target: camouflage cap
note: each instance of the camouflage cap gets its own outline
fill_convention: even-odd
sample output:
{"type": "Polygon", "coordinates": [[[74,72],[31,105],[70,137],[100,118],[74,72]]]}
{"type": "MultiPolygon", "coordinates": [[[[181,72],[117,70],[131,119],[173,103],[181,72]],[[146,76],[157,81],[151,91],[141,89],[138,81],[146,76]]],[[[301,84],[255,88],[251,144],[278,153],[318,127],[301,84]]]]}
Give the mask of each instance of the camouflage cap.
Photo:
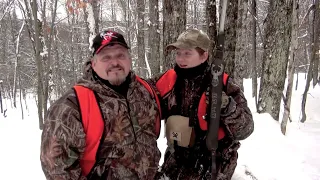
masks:
{"type": "Polygon", "coordinates": [[[210,42],[211,42],[207,34],[197,29],[189,29],[187,30],[181,34],[179,36],[176,42],[168,45],[165,49],[169,51],[176,48],[187,49],[192,49],[197,47],[203,49],[201,50],[207,51],[209,50],[210,42]]]}

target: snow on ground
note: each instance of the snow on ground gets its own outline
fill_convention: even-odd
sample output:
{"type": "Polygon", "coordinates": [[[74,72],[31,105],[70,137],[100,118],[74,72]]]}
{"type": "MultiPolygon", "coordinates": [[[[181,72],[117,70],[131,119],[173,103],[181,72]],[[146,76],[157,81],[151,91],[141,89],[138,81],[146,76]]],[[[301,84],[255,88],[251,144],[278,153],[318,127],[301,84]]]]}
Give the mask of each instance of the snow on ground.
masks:
{"type": "MultiPolygon", "coordinates": [[[[249,138],[241,142],[242,146],[239,150],[239,156],[238,165],[233,180],[320,180],[320,103],[320,85],[314,88],[310,88],[306,106],[307,112],[307,120],[305,124],[298,123],[300,118],[301,100],[305,84],[304,75],[300,73],[298,90],[293,92],[291,115],[293,122],[288,124],[288,132],[286,136],[281,135],[280,124],[272,119],[269,114],[256,114],[254,101],[251,97],[251,80],[244,80],[245,93],[250,107],[253,113],[255,124],[255,130],[249,138]]],[[[41,180],[45,179],[40,164],[40,146],[41,132],[38,128],[37,112],[34,97],[30,97],[28,103],[29,113],[25,111],[25,119],[21,121],[21,114],[20,110],[12,109],[7,101],[8,110],[6,119],[0,113],[0,180],[32,179],[41,180]]],[[[164,136],[163,127],[158,144],[163,154],[166,147],[166,142],[164,136]]],[[[164,162],[162,158],[160,163],[164,162]]]]}
{"type": "Polygon", "coordinates": [[[38,127],[38,122],[36,104],[33,97],[28,102],[29,113],[25,110],[25,119],[21,120],[21,110],[12,109],[10,104],[11,103],[7,102],[8,109],[6,118],[3,117],[3,114],[0,114],[0,173],[0,180],[18,180],[23,179],[30,180],[41,180],[45,179],[44,175],[41,168],[40,161],[40,148],[41,132],[38,127]]]}
{"type": "MultiPolygon", "coordinates": [[[[254,179],[250,176],[243,176],[246,171],[250,171],[254,177],[260,180],[320,180],[320,143],[320,104],[318,103],[320,100],[320,86],[317,85],[315,88],[310,88],[306,106],[307,120],[305,124],[299,123],[301,116],[301,101],[304,90],[305,83],[304,74],[299,74],[299,83],[298,90],[293,92],[291,112],[292,123],[288,123],[287,135],[283,136],[280,130],[280,124],[272,119],[269,114],[257,114],[255,110],[254,100],[251,97],[251,82],[247,80],[245,82],[245,94],[248,99],[249,105],[253,113],[255,124],[255,130],[249,138],[241,142],[242,145],[239,151],[239,160],[234,179],[254,179]]],[[[280,114],[280,121],[282,118],[282,114],[280,114]]]]}

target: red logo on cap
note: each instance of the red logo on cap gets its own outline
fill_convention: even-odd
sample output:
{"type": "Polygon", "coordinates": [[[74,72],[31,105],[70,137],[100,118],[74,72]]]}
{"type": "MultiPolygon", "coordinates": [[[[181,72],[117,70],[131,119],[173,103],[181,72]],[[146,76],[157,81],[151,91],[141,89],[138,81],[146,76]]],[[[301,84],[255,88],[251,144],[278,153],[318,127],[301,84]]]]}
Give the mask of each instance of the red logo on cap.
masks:
{"type": "Polygon", "coordinates": [[[113,38],[118,38],[116,37],[114,32],[104,32],[100,34],[100,37],[103,38],[102,43],[101,41],[101,46],[99,48],[96,52],[96,53],[100,53],[98,52],[109,43],[112,39],[113,38]]]}

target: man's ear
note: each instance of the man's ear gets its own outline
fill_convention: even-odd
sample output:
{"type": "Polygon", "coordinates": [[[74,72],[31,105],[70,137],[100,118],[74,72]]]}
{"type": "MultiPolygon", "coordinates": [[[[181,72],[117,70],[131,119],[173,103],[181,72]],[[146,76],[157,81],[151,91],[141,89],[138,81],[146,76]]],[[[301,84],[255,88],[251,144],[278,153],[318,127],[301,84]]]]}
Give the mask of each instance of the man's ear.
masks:
{"type": "Polygon", "coordinates": [[[90,62],[92,67],[95,67],[96,63],[96,59],[93,57],[92,57],[90,62]]]}
{"type": "Polygon", "coordinates": [[[202,57],[202,63],[206,61],[207,60],[209,55],[207,51],[206,51],[202,54],[201,59],[202,57]]]}

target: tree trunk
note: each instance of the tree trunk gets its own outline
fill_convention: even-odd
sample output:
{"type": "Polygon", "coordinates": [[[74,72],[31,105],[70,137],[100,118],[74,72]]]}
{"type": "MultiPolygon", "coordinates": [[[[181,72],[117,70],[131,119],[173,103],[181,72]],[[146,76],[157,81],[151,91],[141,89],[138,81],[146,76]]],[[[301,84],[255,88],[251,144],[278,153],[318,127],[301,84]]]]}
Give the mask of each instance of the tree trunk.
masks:
{"type": "Polygon", "coordinates": [[[99,17],[101,16],[99,16],[100,12],[100,1],[96,0],[92,1],[91,0],[92,10],[93,8],[93,13],[94,17],[93,15],[95,22],[95,34],[98,34],[100,30],[99,27],[100,21],[99,17]]]}
{"type": "MultiPolygon", "coordinates": [[[[206,0],[206,15],[207,29],[208,27],[207,32],[208,36],[211,38],[211,42],[209,50],[209,56],[212,57],[214,56],[214,49],[217,36],[217,23],[216,0],[206,0]]],[[[209,58],[210,60],[214,58],[209,58]]],[[[212,63],[211,61],[210,63],[212,63]]]]}
{"type": "MultiPolygon", "coordinates": [[[[54,6],[50,9],[52,9],[52,16],[51,23],[49,31],[50,33],[47,41],[48,55],[46,64],[46,68],[44,89],[44,115],[46,118],[47,114],[47,105],[49,94],[49,83],[50,79],[49,79],[52,74],[51,63],[52,45],[53,36],[55,19],[56,19],[57,3],[58,0],[54,0],[54,6]]],[[[45,32],[47,31],[47,27],[44,27],[43,30],[45,32]]]]}
{"type": "Polygon", "coordinates": [[[21,76],[19,73],[19,93],[20,91],[19,95],[20,93],[19,99],[20,97],[20,101],[21,115],[23,121],[24,118],[24,112],[23,108],[22,95],[22,89],[21,80],[21,76]]]}
{"type": "Polygon", "coordinates": [[[2,90],[1,85],[2,87],[2,81],[0,81],[0,112],[3,113],[3,106],[2,97],[3,99],[2,94],[2,90]]]}
{"type": "MultiPolygon", "coordinates": [[[[70,39],[70,53],[71,63],[71,69],[72,79],[70,83],[70,84],[74,84],[76,81],[76,69],[74,52],[75,42],[75,24],[75,14],[73,13],[69,13],[68,16],[68,23],[70,27],[69,37],[70,39]]],[[[90,29],[90,34],[92,34],[91,30],[90,29]]],[[[91,22],[91,26],[93,25],[91,22]]],[[[89,23],[90,25],[90,22],[89,23]]]]}
{"type": "MultiPolygon", "coordinates": [[[[88,18],[89,14],[87,9],[85,5],[83,8],[84,14],[83,14],[85,26],[86,34],[86,38],[89,45],[89,47],[87,49],[87,53],[88,55],[91,54],[91,42],[89,42],[93,39],[90,39],[95,37],[91,37],[90,28],[90,24],[88,20],[88,18]]],[[[86,58],[85,62],[87,60],[86,58]]]]}
{"type": "Polygon", "coordinates": [[[275,120],[279,120],[279,115],[281,99],[286,77],[286,73],[288,60],[289,50],[291,38],[292,7],[292,1],[278,0],[271,0],[270,2],[268,14],[266,19],[265,40],[264,47],[262,71],[264,71],[263,75],[261,78],[259,98],[258,106],[259,106],[258,112],[260,113],[265,112],[269,113],[275,120]]]}
{"type": "Polygon", "coordinates": [[[39,126],[40,130],[44,129],[43,128],[43,92],[42,75],[43,69],[40,54],[40,46],[41,48],[40,39],[40,26],[39,21],[37,15],[37,1],[33,1],[35,0],[31,1],[33,18],[35,18],[33,20],[35,32],[35,50],[36,54],[35,55],[37,67],[37,81],[38,79],[37,88],[38,106],[39,126]]]}
{"type": "MultiPolygon", "coordinates": [[[[311,43],[310,50],[310,58],[307,59],[310,59],[309,67],[307,75],[306,84],[302,99],[301,107],[302,113],[302,117],[300,121],[300,122],[304,123],[305,122],[307,117],[306,116],[305,106],[306,106],[307,97],[313,74],[314,60],[315,62],[316,56],[316,52],[318,48],[316,42],[319,37],[316,37],[318,31],[316,26],[317,24],[315,23],[316,19],[315,18],[315,14],[314,14],[312,23],[308,23],[310,24],[309,33],[310,31],[310,41],[311,39],[310,45],[311,43]]],[[[309,57],[308,54],[307,48],[306,47],[307,57],[309,57]]]]}
{"type": "Polygon", "coordinates": [[[149,0],[149,18],[150,22],[149,27],[149,35],[148,39],[149,43],[148,42],[149,46],[150,49],[148,53],[148,61],[150,65],[151,73],[152,77],[160,73],[160,39],[159,20],[159,13],[158,0],[149,0]]]}
{"type": "Polygon", "coordinates": [[[100,6],[98,1],[92,1],[89,3],[87,3],[87,5],[85,9],[83,10],[87,10],[84,12],[87,13],[87,18],[89,21],[88,20],[89,37],[88,41],[89,43],[89,49],[91,46],[92,41],[96,35],[97,34],[99,33],[99,16],[100,6]]]}
{"type": "Polygon", "coordinates": [[[247,57],[246,56],[246,45],[247,47],[246,40],[247,19],[248,4],[248,0],[239,0],[238,3],[238,11],[237,28],[236,39],[235,60],[234,58],[236,68],[234,70],[234,79],[239,86],[240,86],[242,90],[244,90],[243,85],[243,79],[246,73],[246,69],[247,69],[245,66],[247,57]]]}
{"type": "Polygon", "coordinates": [[[23,97],[26,110],[29,112],[28,105],[27,107],[26,93],[25,89],[22,89],[22,93],[23,97]]]}
{"type": "Polygon", "coordinates": [[[115,10],[115,4],[113,0],[111,0],[111,18],[114,25],[114,26],[118,26],[117,23],[116,15],[115,10]]]}
{"type": "Polygon", "coordinates": [[[319,53],[315,53],[318,52],[319,52],[319,46],[320,28],[320,7],[319,0],[315,0],[315,7],[313,22],[315,27],[314,30],[314,49],[312,53],[314,53],[313,58],[314,58],[313,73],[313,87],[314,85],[315,87],[319,80],[318,77],[319,57],[319,53]]]}
{"type": "Polygon", "coordinates": [[[195,28],[198,28],[198,11],[197,6],[199,6],[198,1],[199,0],[193,0],[193,24],[195,28]]]}
{"type": "Polygon", "coordinates": [[[48,31],[49,27],[48,27],[46,14],[47,6],[47,0],[44,0],[42,5],[42,1],[40,6],[41,8],[41,16],[42,22],[39,23],[40,27],[41,27],[39,31],[40,31],[40,35],[41,51],[40,53],[42,57],[42,62],[43,70],[42,74],[43,88],[43,105],[44,117],[46,117],[47,113],[48,91],[47,93],[48,88],[47,81],[47,77],[49,72],[48,65],[50,60],[49,59],[48,52],[47,50],[49,46],[49,40],[48,31]]]}
{"type": "Polygon", "coordinates": [[[298,88],[299,78],[299,72],[295,73],[297,74],[296,83],[295,90],[299,89],[298,88]]]}
{"type": "Polygon", "coordinates": [[[131,32],[130,34],[131,22],[132,22],[131,19],[132,15],[130,5],[130,1],[128,0],[127,3],[127,34],[128,44],[130,48],[132,44],[131,41],[132,43],[131,38],[131,32]]]}
{"type": "Polygon", "coordinates": [[[3,64],[7,61],[5,61],[7,54],[7,45],[8,39],[6,38],[7,30],[7,24],[5,20],[6,19],[2,19],[0,22],[1,22],[1,27],[0,29],[1,33],[1,37],[2,41],[1,42],[2,44],[1,53],[2,51],[1,56],[1,61],[3,64]]]}
{"type": "Polygon", "coordinates": [[[15,48],[13,48],[15,56],[14,66],[14,70],[13,87],[13,104],[14,108],[17,108],[16,102],[17,92],[17,84],[18,70],[19,54],[20,36],[22,30],[24,26],[24,22],[23,25],[22,24],[21,29],[17,37],[14,37],[18,34],[17,29],[18,22],[17,17],[15,11],[14,11],[11,19],[11,17],[10,16],[11,28],[11,32],[12,42],[16,42],[17,43],[12,46],[15,48]]]}
{"type": "Polygon", "coordinates": [[[302,117],[300,121],[300,122],[304,123],[306,120],[306,113],[305,108],[306,104],[307,96],[309,89],[310,84],[312,79],[312,71],[313,65],[312,67],[313,61],[311,57],[310,62],[310,64],[309,69],[307,75],[306,85],[305,88],[302,99],[301,108],[302,113],[302,117]]]}
{"type": "Polygon", "coordinates": [[[252,45],[252,59],[253,68],[252,66],[253,71],[252,82],[252,93],[253,91],[252,97],[256,98],[255,99],[256,110],[257,108],[258,110],[257,101],[258,103],[257,98],[257,76],[258,74],[257,69],[256,52],[256,37],[257,29],[256,31],[257,21],[256,4],[256,0],[252,0],[251,8],[252,14],[252,35],[251,39],[252,45]]]}
{"type": "Polygon", "coordinates": [[[228,3],[227,12],[227,16],[225,22],[225,43],[224,60],[226,64],[226,68],[225,69],[226,73],[230,75],[232,77],[234,77],[235,60],[236,38],[237,23],[238,17],[238,1],[231,1],[228,3]]]}
{"type": "Polygon", "coordinates": [[[62,95],[62,86],[63,88],[62,81],[62,76],[60,68],[60,59],[58,46],[58,42],[56,40],[55,43],[55,49],[56,53],[55,53],[56,69],[56,73],[55,71],[57,81],[56,92],[56,96],[59,97],[62,95]]]}
{"type": "Polygon", "coordinates": [[[137,0],[137,15],[138,13],[137,20],[138,29],[137,32],[137,43],[138,55],[136,67],[138,67],[138,75],[145,78],[148,76],[147,66],[145,57],[145,53],[144,30],[145,29],[144,25],[145,17],[144,19],[145,9],[145,5],[144,0],[137,0]]]}
{"type": "Polygon", "coordinates": [[[174,59],[173,53],[169,53],[165,51],[165,47],[170,44],[176,41],[178,37],[186,28],[186,11],[187,7],[186,0],[174,0],[176,1],[170,0],[164,0],[163,3],[163,42],[164,52],[163,71],[165,71],[171,68],[173,68],[175,60],[174,59]]]}
{"type": "Polygon", "coordinates": [[[284,112],[283,117],[281,123],[281,131],[285,136],[286,132],[286,129],[288,120],[290,117],[290,113],[291,101],[293,84],[295,67],[294,69],[295,59],[296,55],[295,55],[298,48],[298,17],[299,19],[298,12],[298,4],[299,4],[298,0],[293,0],[292,20],[292,35],[291,46],[290,57],[288,67],[288,82],[286,91],[286,95],[284,101],[284,112]]]}

